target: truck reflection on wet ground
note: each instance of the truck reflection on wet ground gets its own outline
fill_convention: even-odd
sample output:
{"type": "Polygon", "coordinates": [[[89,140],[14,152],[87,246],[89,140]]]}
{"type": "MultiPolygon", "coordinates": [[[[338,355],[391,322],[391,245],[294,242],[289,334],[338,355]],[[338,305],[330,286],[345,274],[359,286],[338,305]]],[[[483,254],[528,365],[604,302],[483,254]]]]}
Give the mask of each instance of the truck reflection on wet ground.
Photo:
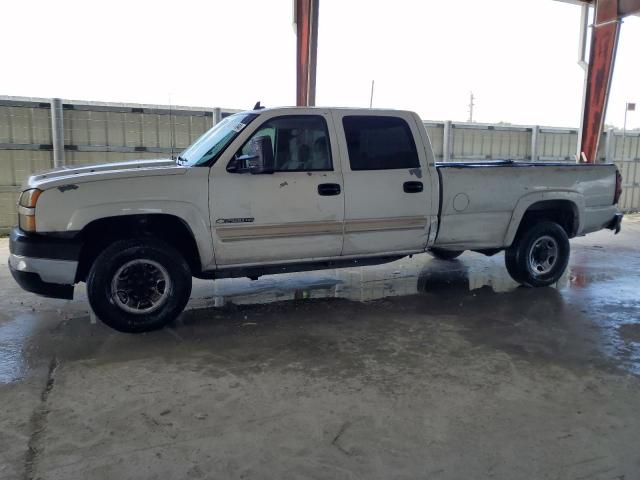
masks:
{"type": "MultiPolygon", "coordinates": [[[[572,265],[554,287],[533,289],[521,286],[509,277],[502,263],[502,254],[490,259],[476,254],[466,254],[457,261],[439,261],[424,254],[383,266],[269,277],[253,282],[238,279],[218,282],[214,296],[202,300],[213,301],[232,317],[235,311],[249,319],[270,312],[278,312],[276,322],[298,321],[301,313],[311,308],[322,311],[328,304],[320,299],[339,298],[352,301],[340,304],[352,320],[355,316],[384,312],[389,315],[417,315],[428,324],[444,316],[455,320],[455,325],[471,341],[526,358],[554,361],[578,367],[620,368],[640,375],[640,344],[638,340],[638,302],[635,296],[636,275],[616,277],[611,266],[604,270],[595,265],[572,265]],[[366,302],[357,308],[352,302],[366,302]]],[[[183,325],[205,322],[212,310],[195,308],[183,318],[183,325]]],[[[252,320],[247,325],[264,326],[264,319],[258,322],[252,320]]]]}

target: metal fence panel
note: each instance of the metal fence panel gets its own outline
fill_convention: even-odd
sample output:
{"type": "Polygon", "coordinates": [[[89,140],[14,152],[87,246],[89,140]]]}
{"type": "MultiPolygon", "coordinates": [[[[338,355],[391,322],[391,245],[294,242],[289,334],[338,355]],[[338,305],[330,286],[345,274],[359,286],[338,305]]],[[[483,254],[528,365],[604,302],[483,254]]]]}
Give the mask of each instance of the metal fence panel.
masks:
{"type": "Polygon", "coordinates": [[[640,159],[640,133],[636,132],[628,132],[625,134],[617,131],[612,142],[612,152],[613,158],[626,160],[633,159],[640,159]]]}
{"type": "Polygon", "coordinates": [[[424,125],[427,131],[432,147],[434,155],[436,161],[442,161],[443,154],[444,128],[444,124],[437,122],[424,122],[424,125]]]}
{"type": "Polygon", "coordinates": [[[568,129],[549,129],[541,128],[539,132],[538,142],[539,161],[560,161],[575,162],[575,158],[577,146],[577,140],[578,136],[577,131],[568,129]]]}

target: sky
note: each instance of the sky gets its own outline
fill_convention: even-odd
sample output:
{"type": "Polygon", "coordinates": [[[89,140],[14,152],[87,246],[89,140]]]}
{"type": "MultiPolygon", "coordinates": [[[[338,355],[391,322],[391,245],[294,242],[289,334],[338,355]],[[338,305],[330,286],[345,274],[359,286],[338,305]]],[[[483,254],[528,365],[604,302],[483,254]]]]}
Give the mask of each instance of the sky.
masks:
{"type": "MultiPolygon", "coordinates": [[[[584,73],[577,63],[580,7],[551,0],[320,0],[317,81],[317,105],[369,107],[371,80],[375,78],[374,107],[416,110],[423,119],[467,121],[470,91],[475,95],[474,121],[576,127],[579,123],[584,73]]],[[[0,95],[65,98],[69,99],[236,108],[251,108],[258,99],[268,106],[295,104],[295,35],[292,24],[292,0],[214,0],[148,1],[23,0],[2,2],[0,39],[5,59],[0,77],[0,95]]],[[[640,17],[629,17],[622,27],[606,123],[622,127],[626,101],[639,103],[637,111],[628,113],[627,128],[640,128],[640,63],[637,49],[640,44],[640,17]]]]}

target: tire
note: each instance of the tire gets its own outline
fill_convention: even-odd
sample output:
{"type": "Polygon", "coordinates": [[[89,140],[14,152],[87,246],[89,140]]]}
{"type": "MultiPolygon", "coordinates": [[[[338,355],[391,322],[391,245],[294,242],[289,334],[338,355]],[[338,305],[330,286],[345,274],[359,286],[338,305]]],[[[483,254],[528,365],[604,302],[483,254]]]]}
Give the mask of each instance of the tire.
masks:
{"type": "Polygon", "coordinates": [[[564,229],[555,222],[546,221],[532,225],[518,235],[512,246],[505,251],[505,264],[510,275],[514,280],[522,284],[533,287],[539,287],[548,286],[558,281],[566,269],[570,254],[570,246],[568,237],[564,229]]]}
{"type": "Polygon", "coordinates": [[[448,250],[437,248],[433,248],[428,251],[434,257],[441,260],[452,260],[460,256],[464,251],[460,250],[448,250]]]}
{"type": "Polygon", "coordinates": [[[182,312],[191,294],[192,278],[190,269],[183,257],[175,248],[161,241],[141,238],[115,241],[104,249],[97,257],[93,263],[87,278],[87,295],[93,312],[107,325],[119,331],[129,333],[138,333],[160,329],[173,320],[182,312]]]}

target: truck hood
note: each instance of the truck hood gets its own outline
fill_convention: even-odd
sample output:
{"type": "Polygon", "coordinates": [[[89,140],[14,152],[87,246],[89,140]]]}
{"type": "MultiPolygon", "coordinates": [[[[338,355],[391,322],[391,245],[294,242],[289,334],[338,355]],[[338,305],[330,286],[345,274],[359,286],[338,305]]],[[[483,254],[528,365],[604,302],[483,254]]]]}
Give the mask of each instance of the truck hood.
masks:
{"type": "Polygon", "coordinates": [[[145,176],[169,175],[184,174],[188,167],[179,165],[172,159],[155,159],[151,160],[139,160],[111,163],[76,166],[65,166],[30,176],[23,185],[23,189],[32,188],[45,189],[65,185],[122,178],[145,176]]]}

